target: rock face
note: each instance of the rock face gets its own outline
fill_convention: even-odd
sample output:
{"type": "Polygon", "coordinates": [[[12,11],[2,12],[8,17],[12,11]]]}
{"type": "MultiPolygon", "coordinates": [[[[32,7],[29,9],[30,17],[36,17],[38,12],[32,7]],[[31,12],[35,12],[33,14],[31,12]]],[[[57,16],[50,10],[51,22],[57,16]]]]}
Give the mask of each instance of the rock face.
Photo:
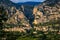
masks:
{"type": "MultiPolygon", "coordinates": [[[[20,11],[17,9],[13,7],[12,7],[10,11],[10,14],[8,15],[9,19],[8,19],[7,23],[11,24],[15,24],[17,26],[21,26],[21,25],[26,27],[30,27],[30,26],[29,22],[25,16],[22,11],[20,11]],[[15,11],[14,12],[14,10],[15,10],[15,11]],[[10,16],[10,17],[9,18],[9,16],[10,16]]],[[[9,12],[8,11],[8,13],[9,13],[9,12]]]]}
{"type": "MultiPolygon", "coordinates": [[[[31,29],[31,24],[30,26],[29,21],[24,14],[23,9],[20,8],[24,8],[23,7],[19,8],[21,6],[14,4],[16,3],[14,3],[9,0],[0,0],[0,6],[3,6],[5,8],[8,15],[8,19],[5,26],[6,27],[11,28],[9,29],[5,29],[7,32],[7,30],[11,31],[13,29],[14,32],[17,27],[17,29],[20,28],[23,30],[27,30],[26,29],[28,30],[31,29]],[[17,9],[17,5],[18,6],[19,9],[17,9]],[[9,3],[9,4],[8,5],[8,3],[9,3]]],[[[21,31],[20,29],[19,31],[21,31]]]]}
{"type": "Polygon", "coordinates": [[[46,22],[47,21],[46,16],[44,16],[43,10],[40,8],[36,7],[35,9],[34,7],[33,13],[35,17],[35,19],[33,23],[39,24],[38,23],[46,22]]]}
{"type": "Polygon", "coordinates": [[[60,1],[58,0],[46,0],[46,1],[41,4],[41,5],[34,7],[33,13],[35,17],[35,21],[38,20],[36,21],[41,23],[42,22],[48,22],[50,20],[55,20],[56,18],[56,21],[59,17],[60,18],[59,14],[60,16],[60,10],[59,12],[60,8],[59,5],[60,7],[59,3],[60,1]],[[53,4],[52,6],[50,5],[53,4]],[[55,4],[55,5],[54,6],[54,4],[55,4]]]}
{"type": "MultiPolygon", "coordinates": [[[[48,31],[46,30],[54,31],[54,28],[51,27],[53,27],[53,23],[55,28],[56,26],[57,28],[60,26],[57,27],[57,26],[54,25],[57,25],[58,24],[59,25],[59,23],[60,22],[55,22],[59,20],[60,20],[60,7],[59,3],[60,5],[60,0],[47,0],[45,1],[41,4],[37,6],[35,6],[33,10],[34,18],[33,24],[35,29],[38,30],[42,31],[40,30],[45,31],[45,30],[48,31]],[[47,24],[47,25],[46,26],[46,24],[47,24]]],[[[55,29],[55,31],[56,31],[56,30],[55,29]]]]}

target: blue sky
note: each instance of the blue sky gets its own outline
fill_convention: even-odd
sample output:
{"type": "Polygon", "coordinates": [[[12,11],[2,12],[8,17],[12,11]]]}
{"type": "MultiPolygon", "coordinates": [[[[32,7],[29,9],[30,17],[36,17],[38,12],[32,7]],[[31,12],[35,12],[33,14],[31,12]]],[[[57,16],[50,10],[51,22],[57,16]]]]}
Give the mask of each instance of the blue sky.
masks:
{"type": "Polygon", "coordinates": [[[10,0],[16,3],[21,2],[28,2],[29,1],[40,2],[45,1],[43,0],[10,0]]]}

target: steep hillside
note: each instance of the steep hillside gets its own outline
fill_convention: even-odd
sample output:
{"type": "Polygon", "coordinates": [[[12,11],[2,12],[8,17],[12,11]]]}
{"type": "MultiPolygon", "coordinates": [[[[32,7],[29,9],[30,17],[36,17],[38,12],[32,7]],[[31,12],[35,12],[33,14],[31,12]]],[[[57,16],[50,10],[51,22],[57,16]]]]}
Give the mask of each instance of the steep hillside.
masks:
{"type": "Polygon", "coordinates": [[[5,9],[8,15],[8,19],[5,25],[5,27],[9,27],[7,28],[11,27],[9,28],[13,27],[11,28],[16,27],[22,27],[23,30],[23,28],[27,29],[31,28],[30,23],[29,25],[29,21],[24,14],[24,13],[21,8],[20,5],[16,5],[16,3],[11,2],[13,1],[7,0],[0,0],[0,5],[2,8],[2,5],[5,9]],[[18,6],[18,7],[17,8],[17,6],[18,6]],[[17,9],[18,8],[20,9],[17,9]]]}
{"type": "Polygon", "coordinates": [[[33,10],[34,6],[36,6],[42,3],[43,2],[26,2],[22,3],[17,3],[22,6],[21,7],[21,8],[24,14],[27,18],[28,19],[31,26],[33,27],[32,21],[33,23],[34,20],[33,10]]]}
{"type": "Polygon", "coordinates": [[[0,20],[1,18],[0,23],[2,30],[0,28],[0,40],[60,40],[60,0],[46,0],[41,4],[38,3],[36,4],[32,2],[32,3],[29,2],[20,4],[20,3],[17,4],[12,2],[9,0],[0,0],[0,20]],[[4,19],[5,18],[7,21],[6,22],[1,19],[4,19]],[[6,16],[2,16],[6,14],[3,13],[7,13],[6,16]],[[4,25],[1,25],[2,24],[4,25]]]}
{"type": "Polygon", "coordinates": [[[35,18],[33,23],[35,26],[33,27],[37,29],[38,30],[39,30],[43,29],[45,31],[49,31],[47,30],[53,31],[60,30],[60,29],[58,29],[60,24],[59,19],[60,21],[60,7],[59,3],[60,5],[60,0],[47,0],[45,1],[40,5],[34,7],[33,12],[33,13],[35,17],[33,18],[35,18]],[[40,28],[41,29],[39,29],[39,28],[40,28]],[[57,29],[54,29],[55,28],[57,29]]]}
{"type": "MultiPolygon", "coordinates": [[[[21,27],[23,30],[25,28],[27,29],[28,28],[28,29],[32,27],[36,29],[36,27],[38,27],[37,30],[42,30],[42,27],[41,26],[43,26],[44,31],[47,28],[48,29],[49,26],[53,26],[53,24],[55,25],[55,22],[57,22],[56,25],[58,24],[59,27],[59,23],[58,23],[60,19],[60,5],[59,5],[60,4],[60,0],[46,0],[46,1],[44,1],[42,4],[37,3],[40,5],[35,5],[34,3],[33,5],[35,5],[35,6],[32,6],[30,2],[29,5],[28,4],[21,4],[20,8],[18,9],[16,8],[15,3],[14,3],[8,0],[8,1],[5,2],[4,0],[0,1],[1,3],[0,4],[3,5],[5,7],[6,5],[8,6],[6,7],[7,8],[6,10],[8,14],[8,21],[7,21],[7,26],[10,26],[10,27],[21,27]],[[8,2],[11,3],[11,5],[8,5],[8,2]],[[10,7],[10,6],[12,6],[10,7]],[[54,22],[54,21],[56,21],[54,22]],[[52,24],[52,23],[54,23],[52,24]],[[52,5],[53,4],[53,5],[52,5]],[[5,6],[4,5],[5,5],[5,6]],[[51,22],[51,23],[50,23],[51,22]],[[40,28],[39,28],[40,27],[40,28]],[[45,28],[45,29],[44,28],[45,28]]],[[[27,2],[28,3],[28,2],[27,2]]]]}
{"type": "MultiPolygon", "coordinates": [[[[47,18],[46,20],[53,20],[54,18],[57,19],[57,17],[60,17],[59,15],[60,15],[60,5],[59,4],[60,4],[60,0],[47,0],[41,4],[41,5],[34,7],[33,13],[35,15],[35,17],[37,16],[37,20],[39,18],[41,19],[40,17],[42,17],[44,21],[45,20],[43,17],[47,18]],[[39,16],[40,16],[40,17],[39,16]]],[[[41,22],[42,22],[42,21],[41,22]]]]}

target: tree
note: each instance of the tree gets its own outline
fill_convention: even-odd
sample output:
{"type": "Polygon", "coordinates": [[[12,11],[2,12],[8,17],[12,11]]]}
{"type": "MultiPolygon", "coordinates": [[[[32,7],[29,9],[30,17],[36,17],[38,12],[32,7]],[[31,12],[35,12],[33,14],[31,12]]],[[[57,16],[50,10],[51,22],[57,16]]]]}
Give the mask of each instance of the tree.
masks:
{"type": "Polygon", "coordinates": [[[0,6],[0,30],[4,29],[3,28],[4,21],[5,22],[6,22],[8,18],[7,17],[7,13],[4,7],[2,6],[0,6]]]}

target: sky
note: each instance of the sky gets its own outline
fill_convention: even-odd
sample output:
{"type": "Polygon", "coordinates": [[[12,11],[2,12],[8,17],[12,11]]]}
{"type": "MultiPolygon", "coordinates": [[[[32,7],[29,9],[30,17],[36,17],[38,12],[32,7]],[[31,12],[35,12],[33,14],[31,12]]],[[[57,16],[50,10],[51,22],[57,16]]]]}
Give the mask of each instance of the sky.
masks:
{"type": "Polygon", "coordinates": [[[37,2],[43,2],[45,0],[10,0],[16,3],[21,2],[26,2],[30,1],[37,2]]]}

